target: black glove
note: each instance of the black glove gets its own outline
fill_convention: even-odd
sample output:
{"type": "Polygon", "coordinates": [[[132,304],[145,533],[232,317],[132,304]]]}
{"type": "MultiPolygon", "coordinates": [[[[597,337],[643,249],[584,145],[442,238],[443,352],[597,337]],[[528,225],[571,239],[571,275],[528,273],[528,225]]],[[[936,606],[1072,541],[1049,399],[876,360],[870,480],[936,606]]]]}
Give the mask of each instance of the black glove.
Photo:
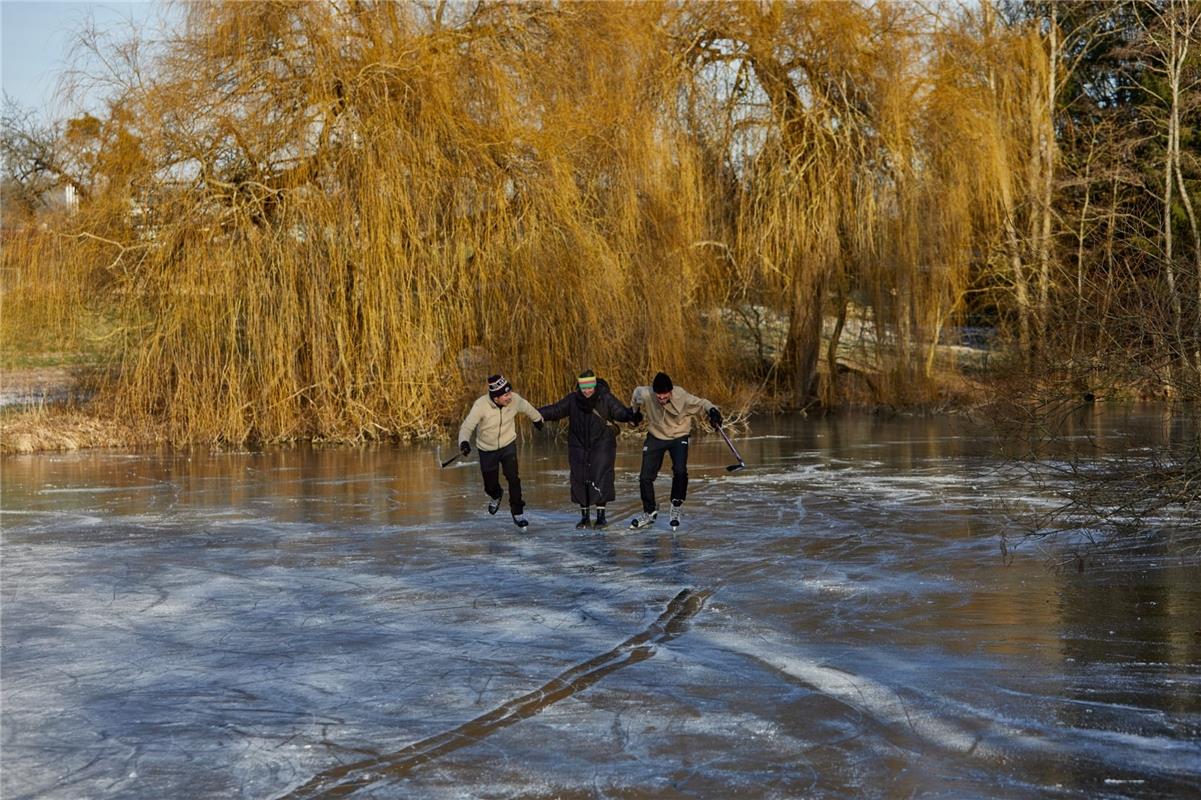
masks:
{"type": "Polygon", "coordinates": [[[643,421],[643,413],[639,410],[635,410],[631,419],[630,424],[635,426],[639,424],[643,421]]]}
{"type": "Polygon", "coordinates": [[[459,448],[461,455],[466,456],[471,452],[471,446],[467,441],[459,442],[459,448]]]}
{"type": "Polygon", "coordinates": [[[543,430],[544,424],[543,420],[533,422],[533,426],[539,431],[543,430]]]}
{"type": "Polygon", "coordinates": [[[723,420],[719,410],[715,407],[709,409],[708,414],[709,421],[710,421],[714,428],[720,428],[722,424],[723,420]]]}

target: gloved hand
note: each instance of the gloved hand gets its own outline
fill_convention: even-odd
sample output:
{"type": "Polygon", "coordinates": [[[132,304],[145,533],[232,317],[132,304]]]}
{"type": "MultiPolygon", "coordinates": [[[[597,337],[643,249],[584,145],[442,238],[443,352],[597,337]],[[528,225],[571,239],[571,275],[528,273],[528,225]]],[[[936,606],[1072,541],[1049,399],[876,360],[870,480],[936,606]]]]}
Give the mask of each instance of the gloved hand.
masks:
{"type": "Polygon", "coordinates": [[[467,441],[459,442],[459,448],[460,452],[463,456],[467,456],[471,451],[471,446],[467,441]]]}
{"type": "Polygon", "coordinates": [[[539,431],[543,430],[544,424],[545,423],[541,420],[533,422],[534,428],[539,431]]]}
{"type": "Polygon", "coordinates": [[[635,410],[633,416],[630,421],[631,426],[636,426],[643,421],[643,415],[641,410],[635,410]]]}
{"type": "Polygon", "coordinates": [[[722,416],[717,408],[715,407],[709,409],[708,416],[710,423],[716,428],[721,427],[723,420],[722,416]]]}

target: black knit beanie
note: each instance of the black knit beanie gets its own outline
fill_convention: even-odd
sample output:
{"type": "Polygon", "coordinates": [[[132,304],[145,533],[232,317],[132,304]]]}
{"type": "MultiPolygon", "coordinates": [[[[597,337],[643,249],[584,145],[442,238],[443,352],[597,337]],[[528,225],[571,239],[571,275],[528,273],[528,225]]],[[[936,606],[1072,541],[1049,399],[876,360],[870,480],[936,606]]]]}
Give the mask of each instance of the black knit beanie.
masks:
{"type": "Polygon", "coordinates": [[[488,385],[489,395],[493,400],[513,390],[511,384],[499,373],[488,378],[488,385]]]}
{"type": "Polygon", "coordinates": [[[654,393],[666,393],[671,392],[673,388],[673,384],[669,376],[663,372],[658,372],[654,377],[652,386],[654,393]]]}

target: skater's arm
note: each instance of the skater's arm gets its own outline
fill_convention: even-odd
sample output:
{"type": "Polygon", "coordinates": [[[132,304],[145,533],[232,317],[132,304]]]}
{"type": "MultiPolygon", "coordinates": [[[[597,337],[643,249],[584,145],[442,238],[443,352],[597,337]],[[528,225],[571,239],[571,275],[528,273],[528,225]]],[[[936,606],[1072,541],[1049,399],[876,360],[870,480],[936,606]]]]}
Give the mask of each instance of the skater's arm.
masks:
{"type": "Polygon", "coordinates": [[[636,412],[634,408],[627,407],[622,404],[613,394],[609,393],[605,395],[605,402],[611,419],[620,422],[634,422],[636,412]]]}
{"type": "Polygon", "coordinates": [[[716,405],[706,399],[692,395],[676,387],[676,391],[685,397],[681,404],[685,414],[699,414],[703,412],[707,417],[708,421],[715,429],[721,427],[723,420],[722,416],[716,405]]]}
{"type": "Polygon", "coordinates": [[[682,415],[691,415],[703,413],[707,414],[711,409],[716,408],[714,404],[708,400],[691,394],[678,386],[675,386],[673,394],[673,399],[681,410],[682,415]]]}
{"type": "Polygon", "coordinates": [[[630,407],[633,413],[629,423],[633,426],[636,426],[642,423],[644,416],[643,406],[649,396],[650,387],[641,386],[635,388],[632,394],[631,403],[630,407]]]}
{"type": "Polygon", "coordinates": [[[458,442],[469,442],[479,423],[482,412],[482,404],[477,400],[472,406],[467,416],[461,425],[458,434],[458,442]]]}
{"type": "Polygon", "coordinates": [[[540,427],[544,419],[540,411],[519,395],[514,394],[514,401],[517,411],[524,414],[534,422],[536,427],[540,427]]]}
{"type": "Polygon", "coordinates": [[[560,400],[552,404],[540,407],[537,410],[543,419],[549,421],[554,421],[562,419],[570,414],[570,405],[574,393],[567,395],[560,400]]]}

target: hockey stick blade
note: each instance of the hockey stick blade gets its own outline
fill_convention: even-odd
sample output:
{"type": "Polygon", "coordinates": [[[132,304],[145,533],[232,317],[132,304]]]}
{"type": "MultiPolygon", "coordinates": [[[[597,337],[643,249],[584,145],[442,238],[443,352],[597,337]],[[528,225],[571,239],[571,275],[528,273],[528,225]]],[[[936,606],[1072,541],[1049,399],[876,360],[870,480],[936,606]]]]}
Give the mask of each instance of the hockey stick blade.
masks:
{"type": "Polygon", "coordinates": [[[723,429],[719,426],[715,426],[718,432],[724,440],[733,455],[738,459],[738,463],[726,467],[727,471],[734,472],[745,468],[745,463],[729,438],[723,429]]]}

